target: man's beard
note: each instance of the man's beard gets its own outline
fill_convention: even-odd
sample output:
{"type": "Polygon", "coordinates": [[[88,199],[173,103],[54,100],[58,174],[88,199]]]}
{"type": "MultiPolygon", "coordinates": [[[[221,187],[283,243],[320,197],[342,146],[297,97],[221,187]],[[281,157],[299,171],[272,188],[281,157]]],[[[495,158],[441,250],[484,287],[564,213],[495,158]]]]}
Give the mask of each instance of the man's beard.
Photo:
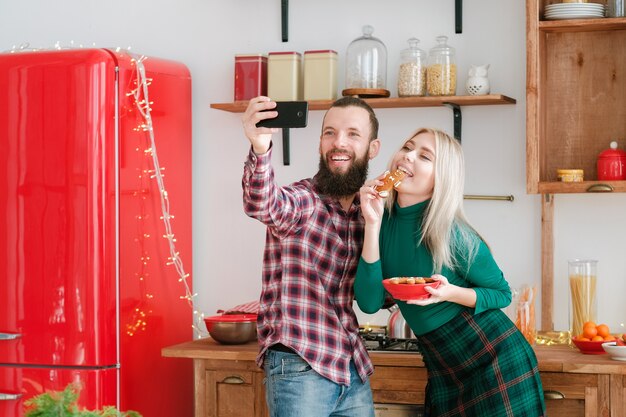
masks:
{"type": "MultiPolygon", "coordinates": [[[[367,155],[354,160],[354,161],[345,173],[335,173],[331,171],[326,160],[323,155],[320,155],[319,170],[315,178],[317,186],[321,194],[337,198],[350,196],[356,194],[367,179],[368,171],[368,160],[367,155]]],[[[331,151],[328,155],[329,157],[332,153],[331,151]]]]}

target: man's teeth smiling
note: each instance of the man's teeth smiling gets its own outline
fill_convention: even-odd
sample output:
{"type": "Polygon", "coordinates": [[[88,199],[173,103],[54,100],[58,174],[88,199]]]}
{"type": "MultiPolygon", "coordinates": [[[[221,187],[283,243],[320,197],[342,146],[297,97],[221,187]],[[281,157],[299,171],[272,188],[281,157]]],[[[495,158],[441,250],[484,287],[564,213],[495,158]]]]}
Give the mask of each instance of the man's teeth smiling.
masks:
{"type": "Polygon", "coordinates": [[[349,156],[345,155],[334,155],[330,158],[334,161],[346,161],[350,159],[349,156]]]}

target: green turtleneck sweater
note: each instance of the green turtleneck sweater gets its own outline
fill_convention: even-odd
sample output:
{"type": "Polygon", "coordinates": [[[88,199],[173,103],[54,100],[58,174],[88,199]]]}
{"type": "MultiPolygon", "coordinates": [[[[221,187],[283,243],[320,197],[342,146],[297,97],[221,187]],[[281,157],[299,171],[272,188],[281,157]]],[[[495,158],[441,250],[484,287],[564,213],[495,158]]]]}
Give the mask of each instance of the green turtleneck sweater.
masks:
{"type": "MultiPolygon", "coordinates": [[[[355,298],[361,310],[366,313],[374,313],[382,308],[386,293],[382,284],[383,279],[402,276],[417,276],[428,277],[433,274],[433,262],[431,254],[423,244],[418,245],[423,215],[429,200],[412,206],[401,208],[396,204],[393,217],[386,210],[381,223],[380,240],[380,259],[373,263],[368,263],[361,258],[358,266],[355,284],[355,298]]],[[[475,257],[468,266],[465,254],[455,254],[459,267],[452,271],[444,266],[441,273],[453,285],[475,289],[477,298],[474,310],[452,302],[442,302],[424,306],[411,305],[399,300],[396,301],[405,319],[416,335],[425,334],[443,325],[466,309],[472,310],[477,314],[489,309],[498,309],[506,307],[511,301],[511,292],[509,286],[486,244],[477,236],[479,247],[475,257]]]]}

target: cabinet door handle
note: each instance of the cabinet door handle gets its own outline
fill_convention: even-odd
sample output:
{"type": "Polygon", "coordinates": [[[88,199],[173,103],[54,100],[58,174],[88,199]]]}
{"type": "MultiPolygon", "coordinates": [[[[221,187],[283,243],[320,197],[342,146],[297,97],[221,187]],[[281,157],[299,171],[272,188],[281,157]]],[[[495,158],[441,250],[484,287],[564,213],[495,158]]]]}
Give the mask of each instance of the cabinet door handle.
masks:
{"type": "Polygon", "coordinates": [[[23,396],[23,394],[15,394],[1,393],[0,391],[0,401],[5,400],[17,400],[23,396]]]}
{"type": "Polygon", "coordinates": [[[0,340],[11,340],[16,339],[21,337],[22,335],[18,333],[0,333],[0,340]]]}
{"type": "Polygon", "coordinates": [[[589,192],[612,192],[615,190],[614,189],[611,185],[607,184],[594,184],[590,186],[589,186],[586,191],[589,192]]]}
{"type": "Polygon", "coordinates": [[[243,384],[245,383],[244,379],[239,376],[231,376],[224,378],[225,379],[221,382],[228,384],[243,384]]]}
{"type": "Polygon", "coordinates": [[[544,399],[549,400],[560,400],[565,398],[565,395],[558,391],[552,390],[547,390],[545,391],[544,392],[544,399]]]}

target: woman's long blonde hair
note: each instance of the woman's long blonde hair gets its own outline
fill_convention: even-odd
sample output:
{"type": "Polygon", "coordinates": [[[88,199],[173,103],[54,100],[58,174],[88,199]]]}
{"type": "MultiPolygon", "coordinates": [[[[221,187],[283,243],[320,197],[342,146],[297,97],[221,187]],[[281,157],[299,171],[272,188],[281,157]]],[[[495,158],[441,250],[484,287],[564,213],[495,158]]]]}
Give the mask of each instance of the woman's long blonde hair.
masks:
{"type": "MultiPolygon", "coordinates": [[[[464,157],[460,142],[453,138],[443,131],[431,128],[421,128],[411,135],[408,140],[422,133],[432,133],[435,138],[435,169],[433,194],[427,207],[422,222],[422,232],[418,244],[424,243],[433,258],[433,273],[441,273],[443,266],[455,270],[460,264],[460,257],[465,258],[463,263],[469,265],[477,253],[481,237],[468,221],[464,213],[463,202],[465,175],[464,157]]],[[[393,214],[393,206],[397,197],[397,193],[394,188],[386,202],[391,217],[393,214]]]]}

